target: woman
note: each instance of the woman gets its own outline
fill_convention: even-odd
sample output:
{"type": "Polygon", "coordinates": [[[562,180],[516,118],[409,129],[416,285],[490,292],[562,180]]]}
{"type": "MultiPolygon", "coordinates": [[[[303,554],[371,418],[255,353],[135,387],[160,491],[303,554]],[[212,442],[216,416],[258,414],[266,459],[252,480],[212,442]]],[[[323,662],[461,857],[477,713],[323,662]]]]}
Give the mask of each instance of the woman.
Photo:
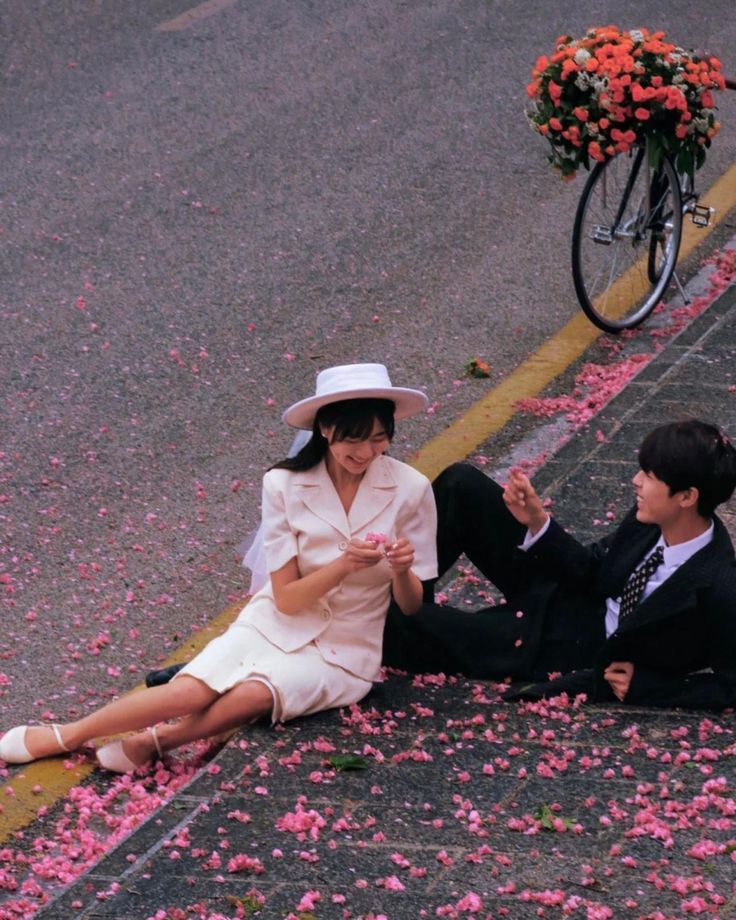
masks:
{"type": "Polygon", "coordinates": [[[0,741],[0,759],[19,764],[69,751],[94,738],[138,730],[135,735],[110,742],[97,750],[97,759],[104,768],[118,772],[132,771],[165,751],[268,716],[275,722],[359,701],[379,676],[383,625],[391,595],[406,616],[417,612],[422,600],[422,580],[436,577],[436,511],[429,481],[417,471],[385,455],[394,431],[394,419],[411,416],[426,407],[427,397],[418,390],[393,387],[383,364],[335,366],[318,374],[315,395],[292,405],[283,415],[290,426],[312,430],[312,437],[294,458],[283,461],[266,473],[263,482],[263,534],[270,578],[224,634],[213,641],[167,684],[121,698],[78,720],[63,725],[14,727],[0,741]]]}

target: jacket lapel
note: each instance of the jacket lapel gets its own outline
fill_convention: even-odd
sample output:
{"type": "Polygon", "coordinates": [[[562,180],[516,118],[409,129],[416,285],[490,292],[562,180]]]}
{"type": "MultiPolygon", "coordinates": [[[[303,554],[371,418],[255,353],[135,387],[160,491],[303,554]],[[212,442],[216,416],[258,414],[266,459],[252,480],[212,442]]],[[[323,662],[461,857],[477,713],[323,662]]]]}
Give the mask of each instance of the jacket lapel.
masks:
{"type": "Polygon", "coordinates": [[[295,483],[296,493],[307,508],[317,517],[325,521],[348,539],[350,538],[350,526],[344,509],[340,501],[336,490],[327,472],[324,461],[321,461],[316,467],[298,474],[295,483]]]}
{"type": "Polygon", "coordinates": [[[393,501],[397,491],[397,485],[389,463],[381,456],[375,459],[369,466],[361,483],[347,517],[351,533],[355,534],[379,516],[382,511],[393,501]]]}
{"type": "Polygon", "coordinates": [[[308,471],[298,473],[295,483],[298,496],[312,513],[329,524],[348,539],[370,523],[393,501],[397,491],[397,485],[390,467],[383,457],[377,457],[368,467],[351,506],[349,514],[346,514],[333,483],[328,474],[324,461],[308,471]]]}
{"type": "Polygon", "coordinates": [[[598,588],[600,594],[605,597],[618,597],[622,592],[631,574],[660,537],[660,529],[652,525],[641,525],[637,523],[620,532],[620,538],[610,549],[606,565],[602,567],[598,588]]]}
{"type": "Polygon", "coordinates": [[[715,528],[713,540],[695,554],[675,571],[667,580],[648,596],[626,620],[620,624],[619,631],[621,633],[668,618],[681,610],[695,606],[697,591],[712,584],[720,568],[733,557],[733,549],[728,535],[720,521],[715,517],[715,528]]]}

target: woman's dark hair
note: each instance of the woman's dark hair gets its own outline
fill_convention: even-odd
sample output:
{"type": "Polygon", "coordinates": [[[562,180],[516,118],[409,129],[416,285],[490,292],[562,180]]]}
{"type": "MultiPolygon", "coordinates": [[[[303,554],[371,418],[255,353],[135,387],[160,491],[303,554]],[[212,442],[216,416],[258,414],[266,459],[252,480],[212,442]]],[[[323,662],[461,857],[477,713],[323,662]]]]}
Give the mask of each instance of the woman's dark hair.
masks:
{"type": "Polygon", "coordinates": [[[330,403],[320,408],[316,415],[310,440],[294,457],[283,460],[275,464],[271,469],[283,469],[300,472],[313,468],[325,457],[330,442],[321,434],[321,426],[334,427],[332,441],[337,442],[351,438],[366,439],[370,436],[376,420],[380,423],[390,441],[393,436],[395,403],[387,399],[357,398],[330,403]]]}
{"type": "Polygon", "coordinates": [[[669,487],[670,495],[694,487],[698,489],[698,513],[706,518],[711,516],[716,507],[730,498],[736,486],[736,450],[716,426],[694,419],[662,425],[650,432],[644,440],[639,453],[639,463],[643,471],[652,473],[669,487]]]}

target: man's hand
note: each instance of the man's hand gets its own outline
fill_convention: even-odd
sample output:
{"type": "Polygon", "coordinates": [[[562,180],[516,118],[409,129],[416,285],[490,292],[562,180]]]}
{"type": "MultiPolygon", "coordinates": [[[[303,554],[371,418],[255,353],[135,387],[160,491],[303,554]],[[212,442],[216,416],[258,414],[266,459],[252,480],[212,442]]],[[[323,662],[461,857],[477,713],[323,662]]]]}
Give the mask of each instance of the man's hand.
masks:
{"type": "Polygon", "coordinates": [[[536,534],[545,524],[548,519],[540,498],[533,487],[528,477],[518,469],[512,469],[507,483],[504,490],[503,497],[508,509],[519,522],[528,528],[532,535],[536,534]]]}
{"type": "Polygon", "coordinates": [[[609,684],[614,694],[618,700],[623,702],[629,690],[634,672],[634,664],[631,662],[611,662],[604,672],[604,678],[609,684]]]}

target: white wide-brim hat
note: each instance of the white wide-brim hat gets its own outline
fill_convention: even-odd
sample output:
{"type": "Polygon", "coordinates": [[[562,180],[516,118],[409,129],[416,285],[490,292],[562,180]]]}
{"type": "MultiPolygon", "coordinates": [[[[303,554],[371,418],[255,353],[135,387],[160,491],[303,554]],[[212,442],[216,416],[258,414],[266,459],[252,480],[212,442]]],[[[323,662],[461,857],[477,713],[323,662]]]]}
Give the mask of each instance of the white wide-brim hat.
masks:
{"type": "Polygon", "coordinates": [[[395,404],[394,418],[401,419],[419,413],[427,407],[428,397],[419,390],[392,386],[386,367],[381,364],[364,363],[336,366],[324,370],[317,374],[315,395],[297,402],[284,411],[282,418],[291,427],[311,430],[318,410],[323,406],[336,402],[361,398],[388,399],[395,404]]]}

